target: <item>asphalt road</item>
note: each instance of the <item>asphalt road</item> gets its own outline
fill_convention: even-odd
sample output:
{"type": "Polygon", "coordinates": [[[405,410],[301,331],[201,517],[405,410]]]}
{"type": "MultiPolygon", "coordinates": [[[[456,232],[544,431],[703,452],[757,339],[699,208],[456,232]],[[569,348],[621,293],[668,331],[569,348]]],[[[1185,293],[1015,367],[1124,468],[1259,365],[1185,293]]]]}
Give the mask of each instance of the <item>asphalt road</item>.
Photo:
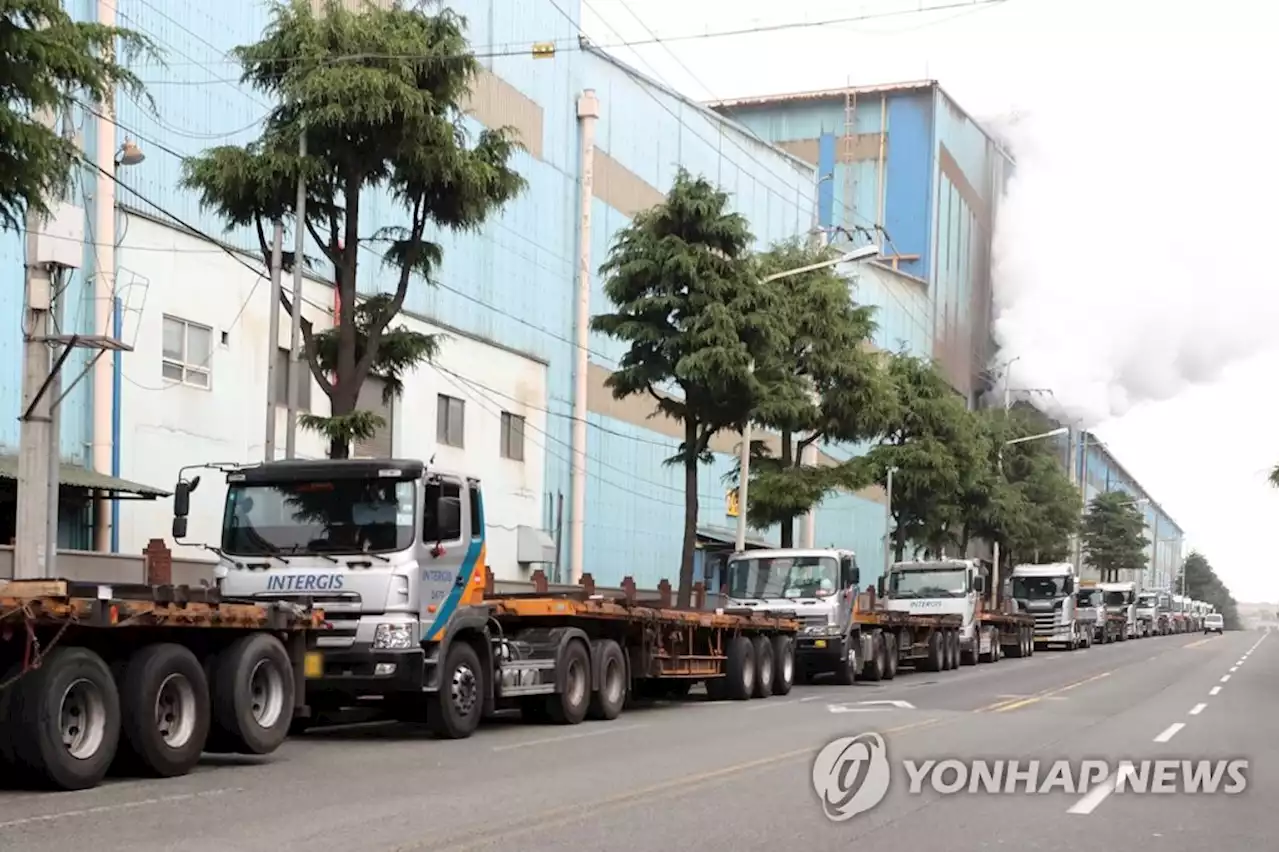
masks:
{"type": "Polygon", "coordinates": [[[164,850],[240,852],[334,849],[366,850],[519,849],[523,850],[848,849],[851,842],[898,848],[1073,850],[1102,845],[1131,852],[1275,849],[1280,844],[1275,805],[1280,796],[1277,634],[1233,633],[1221,637],[1173,636],[1115,644],[1072,653],[1059,651],[937,674],[905,673],[889,684],[797,687],[788,697],[742,703],[698,701],[633,710],[613,722],[564,727],[494,723],[468,741],[437,742],[402,727],[369,725],[319,731],[291,742],[269,759],[208,760],[191,776],[163,781],[115,780],[95,790],[62,794],[0,792],[0,850],[164,850]],[[1090,783],[1042,794],[940,793],[928,783],[911,793],[903,760],[1021,760],[1108,761],[1090,783]],[[842,823],[828,820],[815,790],[813,762],[825,743],[861,732],[879,732],[886,742],[892,782],[882,802],[842,823]],[[1165,759],[1248,759],[1247,788],[1236,794],[1137,793],[1106,773],[1120,762],[1165,759]]]}

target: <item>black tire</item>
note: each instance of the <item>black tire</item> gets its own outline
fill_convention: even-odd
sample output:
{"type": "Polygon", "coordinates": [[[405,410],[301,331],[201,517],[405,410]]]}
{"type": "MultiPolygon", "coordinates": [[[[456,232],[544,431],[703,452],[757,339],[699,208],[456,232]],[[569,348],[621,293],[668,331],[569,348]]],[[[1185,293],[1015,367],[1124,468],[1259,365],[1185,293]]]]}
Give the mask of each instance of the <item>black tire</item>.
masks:
{"type": "Polygon", "coordinates": [[[886,659],[886,665],[883,675],[885,680],[893,680],[896,676],[898,668],[899,658],[898,659],[899,652],[897,638],[895,634],[889,633],[885,635],[886,659]]]}
{"type": "Polygon", "coordinates": [[[464,739],[470,737],[478,727],[482,717],[487,685],[477,652],[467,641],[456,638],[449,643],[443,666],[440,672],[439,690],[433,695],[423,696],[427,702],[427,728],[434,737],[442,739],[464,739]]]}
{"type": "Polygon", "coordinates": [[[590,718],[598,720],[612,720],[620,715],[626,703],[628,689],[625,660],[619,645],[614,640],[606,640],[597,645],[600,679],[599,689],[592,693],[588,711],[590,718]]]}
{"type": "Polygon", "coordinates": [[[794,640],[788,635],[776,635],[772,639],[774,664],[773,694],[781,696],[789,694],[792,688],[796,676],[794,649],[794,640]]]}
{"type": "Polygon", "coordinates": [[[747,637],[739,635],[732,638],[729,643],[726,663],[725,694],[728,699],[740,701],[748,700],[754,695],[756,670],[753,644],[747,637]]]}
{"type": "Polygon", "coordinates": [[[1018,625],[1015,629],[1016,642],[1011,646],[1012,650],[1010,656],[1016,658],[1020,658],[1024,656],[1025,648],[1025,634],[1022,627],[1018,625]]]}
{"type": "MultiPolygon", "coordinates": [[[[851,660],[847,650],[845,656],[835,662],[834,677],[836,684],[847,686],[855,683],[858,675],[856,660],[851,660]]],[[[858,648],[860,644],[860,634],[854,633],[847,638],[847,644],[850,649],[858,648]]]]}
{"type": "Polygon", "coordinates": [[[29,671],[9,688],[7,726],[9,755],[25,781],[40,787],[64,791],[83,790],[97,786],[106,775],[117,753],[120,736],[120,701],[117,687],[108,667],[101,657],[88,649],[68,646],[55,648],[44,657],[40,667],[29,671]],[[64,718],[73,741],[69,747],[64,740],[64,718]]]}
{"type": "Polygon", "coordinates": [[[236,640],[219,653],[208,668],[212,716],[206,751],[262,755],[275,751],[286,739],[292,721],[295,691],[292,665],[281,642],[267,633],[255,633],[236,640]]]}
{"type": "Polygon", "coordinates": [[[954,670],[960,667],[960,643],[958,631],[948,631],[949,653],[950,653],[948,670],[954,670]]]}
{"type": "Polygon", "coordinates": [[[591,679],[590,658],[586,646],[580,641],[572,640],[566,646],[560,662],[562,690],[546,697],[548,716],[553,723],[564,725],[575,725],[581,723],[586,717],[591,702],[591,679]]]}
{"type": "Polygon", "coordinates": [[[862,668],[862,676],[864,680],[871,682],[879,682],[883,677],[885,667],[887,663],[886,659],[884,634],[876,631],[871,638],[871,654],[862,668]]]}
{"type": "Polygon", "coordinates": [[[772,643],[767,635],[758,635],[752,639],[754,663],[756,668],[753,692],[753,698],[769,698],[773,693],[773,686],[775,674],[775,661],[772,643]]]}
{"type": "Polygon", "coordinates": [[[524,697],[518,700],[518,706],[522,721],[531,724],[544,724],[548,722],[547,702],[543,695],[524,697]]]}
{"type": "Polygon", "coordinates": [[[209,687],[203,666],[191,651],[179,644],[159,643],[141,648],[130,657],[119,685],[122,719],[120,748],[117,760],[121,771],[160,777],[175,777],[189,773],[196,765],[204,748],[210,727],[209,687]]]}
{"type": "Polygon", "coordinates": [[[921,667],[928,672],[939,672],[944,670],[946,653],[944,648],[945,642],[943,631],[932,631],[927,640],[926,656],[921,662],[921,667]]]}

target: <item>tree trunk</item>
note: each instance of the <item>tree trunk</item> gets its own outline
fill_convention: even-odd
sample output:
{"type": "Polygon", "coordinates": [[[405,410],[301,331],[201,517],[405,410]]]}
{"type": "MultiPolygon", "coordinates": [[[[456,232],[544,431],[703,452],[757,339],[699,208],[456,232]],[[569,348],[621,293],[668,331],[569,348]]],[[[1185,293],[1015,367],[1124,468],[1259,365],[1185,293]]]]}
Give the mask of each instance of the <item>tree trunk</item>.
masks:
{"type": "Polygon", "coordinates": [[[349,442],[335,438],[330,441],[328,455],[329,459],[345,459],[349,457],[350,446],[349,442]]]}
{"type": "MultiPolygon", "coordinates": [[[[780,436],[780,458],[783,469],[788,469],[792,467],[793,461],[793,433],[783,429],[780,436]]],[[[794,518],[787,518],[782,521],[780,527],[780,547],[785,549],[794,547],[794,518]]]]}
{"type": "MultiPolygon", "coordinates": [[[[685,506],[684,533],[677,598],[677,607],[689,607],[691,602],[696,544],[698,511],[698,459],[696,450],[698,431],[696,422],[687,422],[685,428],[685,439],[686,455],[684,461],[685,483],[685,506]]],[[[746,511],[746,506],[740,507],[740,511],[746,511]]]]}
{"type": "Polygon", "coordinates": [[[907,544],[905,530],[898,524],[894,532],[894,561],[899,562],[903,561],[907,544]]]}

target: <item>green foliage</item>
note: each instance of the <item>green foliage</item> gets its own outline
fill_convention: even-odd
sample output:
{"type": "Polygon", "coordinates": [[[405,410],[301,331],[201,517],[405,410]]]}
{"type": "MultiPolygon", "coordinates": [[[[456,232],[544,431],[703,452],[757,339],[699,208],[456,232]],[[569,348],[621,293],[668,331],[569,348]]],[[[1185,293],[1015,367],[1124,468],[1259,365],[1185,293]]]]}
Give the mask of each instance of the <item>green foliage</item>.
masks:
{"type": "Polygon", "coordinates": [[[1275,465],[1269,473],[1268,480],[1269,484],[1274,488],[1280,488],[1280,465],[1275,465]]]}
{"type": "Polygon", "coordinates": [[[1088,512],[1084,520],[1082,534],[1086,562],[1100,572],[1102,582],[1117,582],[1124,572],[1139,572],[1147,568],[1147,558],[1144,549],[1151,541],[1145,537],[1145,519],[1131,496],[1123,492],[1113,491],[1097,495],[1090,503],[1088,512]]]}
{"type": "Polygon", "coordinates": [[[279,102],[267,117],[261,137],[248,145],[217,147],[185,162],[183,184],[199,194],[203,206],[219,214],[229,227],[255,227],[264,258],[269,256],[265,225],[294,215],[298,176],[306,178],[307,204],[304,226],[333,269],[341,322],[328,338],[302,323],[307,359],[314,377],[330,400],[331,419],[312,417],[299,421],[328,437],[331,457],[344,457],[372,420],[356,415],[360,388],[372,372],[392,376],[398,393],[398,374],[435,354],[437,340],[389,326],[403,306],[411,281],[429,284],[444,255],[434,235],[475,230],[524,188],[525,181],[507,165],[518,145],[510,128],[481,131],[473,141],[465,131],[463,107],[480,67],[465,39],[465,20],[447,8],[435,12],[367,4],[355,12],[332,0],[318,13],[307,0],[275,3],[271,22],[259,42],[235,48],[245,82],[279,102]],[[384,245],[383,262],[394,274],[394,284],[387,296],[362,303],[357,286],[359,251],[373,242],[384,245]],[[402,214],[402,224],[384,227],[372,236],[361,236],[362,203],[372,190],[388,193],[402,214]],[[298,138],[305,131],[308,157],[297,156],[298,138]]]}
{"type": "Polygon", "coordinates": [[[1190,598],[1212,604],[1223,616],[1225,629],[1242,629],[1236,601],[1222,582],[1205,556],[1194,549],[1185,559],[1182,569],[1183,574],[1176,589],[1190,598]]]}
{"type": "MultiPolygon", "coordinates": [[[[145,89],[140,79],[126,66],[140,56],[159,57],[153,41],[131,30],[72,20],[60,0],[5,0],[0,6],[0,230],[20,230],[28,208],[47,216],[50,202],[63,195],[82,156],[74,140],[66,139],[38,119],[41,113],[55,117],[67,111],[77,99],[101,104],[110,102],[119,87],[134,98],[145,98],[145,89]]],[[[112,164],[102,163],[100,167],[108,170],[112,164]]]]}
{"type": "Polygon", "coordinates": [[[896,415],[888,425],[881,443],[854,464],[863,468],[873,481],[885,482],[889,467],[896,468],[890,509],[895,525],[893,548],[896,561],[905,558],[908,541],[935,555],[950,547],[959,547],[964,534],[963,500],[977,485],[982,446],[978,429],[965,404],[931,362],[900,352],[888,358],[888,375],[896,392],[896,415]]]}
{"type": "Polygon", "coordinates": [[[691,596],[698,507],[698,464],[711,460],[710,441],[721,430],[741,427],[755,407],[761,388],[751,364],[778,345],[779,328],[773,289],[761,283],[748,251],[753,239],[746,219],[728,209],[729,196],[704,179],[681,169],[663,203],[639,214],[619,232],[600,273],[606,277],[604,292],[615,310],[593,317],[591,328],[629,344],[608,384],[616,399],[645,393],[654,400],[659,411],[683,425],[684,439],[671,462],[681,464],[685,472],[685,522],[678,602],[687,606],[691,596]],[[673,384],[679,395],[662,392],[673,384]]]}
{"type": "Polygon", "coordinates": [[[1080,527],[1080,494],[1061,465],[1050,440],[1031,440],[1012,445],[1006,442],[1050,431],[1050,425],[1044,418],[1023,408],[1010,411],[982,412],[979,420],[991,464],[986,468],[992,473],[982,481],[986,490],[974,494],[965,507],[975,511],[974,524],[979,535],[1000,543],[1002,551],[1009,564],[1059,562],[1068,558],[1070,539],[1080,527]]]}
{"type": "MultiPolygon", "coordinates": [[[[793,545],[793,520],[811,509],[836,488],[858,489],[870,483],[866,469],[858,466],[820,466],[803,463],[806,448],[828,442],[859,442],[878,438],[896,414],[896,400],[880,357],[867,346],[876,328],[873,306],[854,306],[847,281],[831,267],[783,277],[765,284],[774,291],[777,346],[763,353],[756,363],[756,376],[765,388],[751,420],[780,434],[780,449],[777,457],[765,449],[752,464],[748,521],[759,530],[781,524],[783,548],[793,545]]],[[[759,272],[763,277],[819,263],[832,257],[831,249],[794,241],[777,245],[759,258],[759,272]]]]}

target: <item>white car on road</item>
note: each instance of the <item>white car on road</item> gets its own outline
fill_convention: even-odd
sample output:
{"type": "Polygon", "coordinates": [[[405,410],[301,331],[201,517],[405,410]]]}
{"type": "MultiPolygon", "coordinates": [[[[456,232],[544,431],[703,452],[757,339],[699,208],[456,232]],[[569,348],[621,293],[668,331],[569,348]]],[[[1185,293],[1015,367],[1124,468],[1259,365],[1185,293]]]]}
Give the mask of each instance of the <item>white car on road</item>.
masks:
{"type": "Polygon", "coordinates": [[[1222,634],[1224,629],[1224,622],[1222,613],[1210,613],[1204,616],[1204,633],[1207,634],[1211,632],[1222,634]]]}

